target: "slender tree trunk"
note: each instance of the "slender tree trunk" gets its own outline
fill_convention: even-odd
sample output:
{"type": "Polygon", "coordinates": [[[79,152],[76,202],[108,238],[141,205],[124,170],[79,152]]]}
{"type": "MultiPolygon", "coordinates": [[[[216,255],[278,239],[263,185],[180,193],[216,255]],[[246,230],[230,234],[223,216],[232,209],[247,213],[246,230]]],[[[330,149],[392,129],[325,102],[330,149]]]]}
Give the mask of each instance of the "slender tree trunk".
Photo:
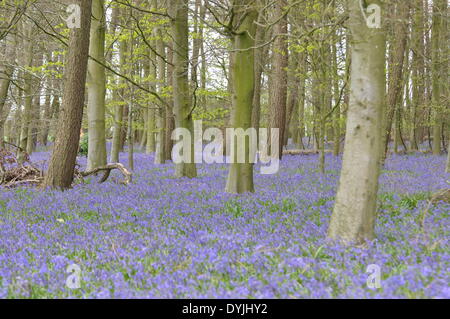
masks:
{"type": "Polygon", "coordinates": [[[333,124],[333,135],[334,139],[333,144],[333,156],[339,156],[340,152],[341,127],[341,103],[340,99],[341,99],[339,85],[338,60],[337,47],[336,41],[337,42],[339,40],[335,32],[333,38],[336,42],[332,43],[332,74],[333,96],[334,104],[337,106],[332,116],[333,124]]]}
{"type": "MultiPolygon", "coordinates": [[[[156,105],[153,103],[149,103],[149,109],[147,113],[148,118],[147,121],[147,136],[146,153],[149,154],[154,153],[156,149],[155,134],[155,109],[156,105]]],[[[151,79],[150,88],[154,91],[156,91],[156,86],[153,84],[157,77],[157,70],[155,65],[156,61],[156,54],[152,50],[150,54],[151,58],[151,61],[149,61],[149,74],[151,79]]]]}
{"type": "Polygon", "coordinates": [[[450,142],[449,140],[448,147],[448,152],[447,156],[446,171],[448,173],[450,173],[450,142]]]}
{"type": "Polygon", "coordinates": [[[187,129],[191,134],[191,157],[189,163],[176,163],[176,177],[184,177],[193,178],[197,176],[196,166],[194,159],[194,125],[192,117],[192,109],[189,88],[188,70],[189,68],[189,54],[188,0],[172,0],[172,6],[173,10],[172,15],[173,58],[174,70],[173,75],[175,126],[179,128],[187,129]]]}
{"type": "MultiPolygon", "coordinates": [[[[22,113],[22,121],[20,131],[20,138],[19,145],[22,150],[26,150],[29,136],[28,134],[28,130],[31,124],[32,116],[32,75],[28,70],[24,70],[24,109],[22,113]]],[[[31,68],[33,61],[33,48],[32,33],[32,29],[31,25],[27,25],[23,28],[27,38],[24,41],[24,65],[31,68]]],[[[25,159],[23,151],[19,151],[18,156],[19,163],[25,159]]]]}
{"type": "Polygon", "coordinates": [[[448,52],[448,38],[443,36],[446,32],[446,13],[448,10],[448,0],[434,0],[433,5],[432,40],[432,119],[433,145],[432,147],[434,155],[441,155],[441,140],[444,109],[443,103],[441,95],[444,91],[443,89],[446,82],[448,82],[448,72],[445,76],[442,71],[443,65],[449,63],[444,61],[448,59],[448,55],[443,52],[448,52]]]}
{"type": "MultiPolygon", "coordinates": [[[[349,26],[352,33],[352,58],[350,92],[350,100],[347,124],[346,138],[340,182],[335,205],[329,228],[328,236],[333,239],[341,240],[345,243],[361,243],[374,238],[374,232],[378,186],[382,149],[382,116],[385,100],[385,50],[386,46],[385,29],[369,29],[361,12],[359,0],[352,0],[348,2],[350,14],[349,26]]],[[[365,1],[368,5],[373,4],[383,8],[381,0],[365,1]]]]}
{"type": "MultiPolygon", "coordinates": [[[[156,149],[155,164],[164,164],[166,161],[165,141],[166,127],[166,105],[160,104],[156,114],[157,122],[157,130],[156,149]]],[[[156,34],[161,38],[157,40],[157,49],[159,56],[157,57],[158,79],[158,92],[162,93],[164,88],[166,71],[166,66],[164,60],[166,56],[166,51],[164,43],[162,39],[162,34],[159,29],[156,34]]]]}
{"type": "MultiPolygon", "coordinates": [[[[255,49],[255,84],[253,100],[252,119],[252,127],[259,131],[261,118],[261,95],[263,76],[262,78],[264,67],[265,61],[267,57],[268,46],[267,45],[263,47],[255,49]]],[[[256,30],[255,42],[255,46],[258,46],[264,43],[266,33],[264,27],[258,25],[256,30]]],[[[262,24],[264,19],[264,14],[261,12],[258,19],[262,24]]]]}
{"type": "MultiPolygon", "coordinates": [[[[175,98],[169,99],[166,108],[165,120],[166,122],[165,126],[166,130],[165,139],[165,160],[168,161],[172,160],[172,152],[173,146],[172,133],[176,127],[174,110],[175,98]]],[[[174,78],[175,74],[174,65],[174,52],[172,43],[168,43],[167,48],[167,59],[169,62],[167,66],[166,86],[174,88],[174,78]]],[[[186,69],[187,71],[189,66],[188,65],[186,69]]],[[[188,79],[187,81],[188,85],[189,85],[188,79]]],[[[189,92],[189,87],[188,88],[188,94],[189,92]]],[[[175,93],[174,98],[177,93],[175,93]]],[[[186,79],[188,78],[186,75],[186,79]]]]}
{"type": "MultiPolygon", "coordinates": [[[[90,60],[88,64],[88,128],[89,140],[87,169],[89,170],[106,165],[107,161],[106,151],[105,114],[105,105],[106,83],[105,68],[95,61],[90,60]]],[[[104,8],[104,0],[93,0],[92,7],[92,19],[90,37],[90,56],[103,63],[105,62],[105,32],[106,28],[104,8]]]]}
{"type": "Polygon", "coordinates": [[[63,102],[62,103],[62,110],[59,117],[58,132],[44,183],[46,187],[65,189],[69,188],[72,183],[78,150],[83,112],[87,67],[89,48],[89,37],[91,20],[92,0],[72,0],[81,7],[81,29],[73,28],[70,35],[67,61],[65,69],[63,102]]]}
{"type": "Polygon", "coordinates": [[[287,102],[286,122],[285,129],[285,133],[284,138],[283,145],[287,146],[289,141],[289,134],[292,120],[294,116],[294,110],[298,109],[299,97],[301,81],[301,77],[297,75],[299,60],[297,56],[290,54],[291,60],[293,60],[292,65],[291,71],[288,76],[288,83],[291,83],[290,87],[287,102]]]}
{"type": "Polygon", "coordinates": [[[288,56],[289,58],[287,43],[288,24],[287,15],[284,15],[284,9],[287,5],[287,0],[279,0],[274,3],[275,7],[275,17],[280,20],[274,25],[274,35],[278,35],[274,42],[272,62],[273,68],[273,80],[272,95],[270,109],[270,125],[271,129],[275,129],[279,128],[280,132],[279,153],[281,159],[282,157],[286,123],[287,91],[287,78],[288,56]]]}
{"type": "Polygon", "coordinates": [[[2,134],[0,137],[0,148],[3,147],[4,133],[3,127],[6,119],[7,119],[7,113],[4,108],[8,93],[10,85],[11,79],[14,69],[11,65],[15,59],[15,44],[13,40],[12,33],[6,36],[5,42],[5,46],[0,53],[1,60],[0,61],[0,131],[2,134]]]}
{"type": "MultiPolygon", "coordinates": [[[[123,115],[123,105],[120,96],[119,92],[121,91],[123,94],[123,89],[115,88],[113,91],[114,110],[113,121],[113,132],[110,155],[110,162],[115,163],[119,162],[119,156],[121,148],[121,138],[123,115]]],[[[119,44],[119,56],[120,70],[123,75],[125,72],[126,55],[127,49],[127,44],[126,39],[122,39],[119,44]]],[[[119,22],[120,11],[119,7],[114,7],[112,14],[112,24],[119,22]]],[[[116,85],[120,84],[124,80],[116,79],[116,85]]],[[[112,26],[112,32],[114,36],[116,32],[115,26],[112,26]]]]}
{"type": "Polygon", "coordinates": [[[307,53],[300,53],[300,59],[299,66],[300,74],[302,74],[302,79],[300,87],[300,99],[298,109],[298,117],[299,125],[298,138],[299,148],[303,150],[306,148],[303,141],[306,132],[305,127],[305,115],[306,93],[306,76],[308,69],[307,61],[308,57],[307,53]]]}
{"type": "MultiPolygon", "coordinates": [[[[251,49],[255,43],[256,28],[255,21],[258,16],[256,9],[252,0],[233,0],[233,7],[237,16],[242,19],[239,28],[233,38],[233,47],[235,50],[231,69],[233,81],[233,102],[232,125],[235,129],[240,128],[245,131],[252,125],[252,105],[255,85],[255,52],[251,49]]],[[[229,173],[226,186],[226,192],[231,193],[237,193],[254,192],[253,173],[253,165],[250,161],[251,156],[250,151],[249,138],[247,140],[244,147],[245,159],[246,163],[237,163],[237,155],[238,145],[234,142],[234,151],[235,155],[234,160],[230,167],[229,173]]]]}
{"type": "Polygon", "coordinates": [[[408,38],[408,24],[410,12],[410,3],[407,1],[400,1],[396,3],[396,8],[394,28],[395,35],[391,50],[390,68],[387,103],[388,109],[386,120],[384,148],[385,148],[384,159],[386,158],[392,133],[392,124],[395,123],[395,115],[399,108],[403,84],[404,61],[408,38]]]}
{"type": "MultiPolygon", "coordinates": [[[[46,146],[48,141],[48,136],[49,134],[51,121],[52,111],[51,99],[52,95],[52,89],[51,91],[53,81],[49,80],[48,80],[46,84],[45,91],[45,96],[44,111],[42,119],[42,130],[40,136],[40,143],[44,146],[46,146]]],[[[51,61],[50,56],[52,55],[48,55],[47,58],[47,62],[51,61]]]]}
{"type": "Polygon", "coordinates": [[[413,51],[412,62],[412,102],[410,105],[410,124],[411,126],[409,132],[409,147],[411,151],[419,151],[418,138],[418,124],[420,124],[420,118],[421,112],[424,106],[425,98],[425,73],[424,58],[425,53],[424,48],[424,27],[423,0],[414,0],[414,22],[412,26],[412,47],[413,51]]]}

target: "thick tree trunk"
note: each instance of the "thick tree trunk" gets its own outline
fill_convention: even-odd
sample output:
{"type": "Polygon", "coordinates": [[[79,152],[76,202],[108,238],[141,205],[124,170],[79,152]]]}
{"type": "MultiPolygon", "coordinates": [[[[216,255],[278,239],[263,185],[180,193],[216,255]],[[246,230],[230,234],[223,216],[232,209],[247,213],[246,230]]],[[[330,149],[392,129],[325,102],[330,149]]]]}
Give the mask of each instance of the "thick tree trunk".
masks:
{"type": "Polygon", "coordinates": [[[87,67],[89,48],[89,37],[91,20],[92,0],[72,0],[81,7],[81,28],[76,28],[71,30],[67,59],[65,70],[63,102],[58,124],[58,132],[44,183],[46,187],[65,189],[69,188],[72,183],[78,150],[83,112],[87,67]]]}
{"type": "MultiPolygon", "coordinates": [[[[94,60],[90,60],[88,64],[88,111],[88,136],[89,140],[87,170],[91,170],[106,165],[107,161],[106,148],[105,113],[105,105],[106,83],[105,68],[94,60]]],[[[106,26],[104,8],[104,0],[93,0],[92,9],[92,20],[90,38],[90,56],[103,63],[105,62],[105,34],[106,26]]]]}
{"type": "MultiPolygon", "coordinates": [[[[341,240],[345,243],[361,243],[374,238],[374,232],[378,186],[382,149],[382,117],[385,100],[385,51],[386,47],[385,30],[381,29],[369,29],[362,15],[359,0],[350,0],[349,4],[350,16],[349,24],[352,34],[352,58],[349,107],[343,161],[340,182],[335,205],[329,228],[328,236],[333,239],[341,240]]],[[[372,0],[365,3],[376,5],[382,8],[382,0],[372,0]]]]}

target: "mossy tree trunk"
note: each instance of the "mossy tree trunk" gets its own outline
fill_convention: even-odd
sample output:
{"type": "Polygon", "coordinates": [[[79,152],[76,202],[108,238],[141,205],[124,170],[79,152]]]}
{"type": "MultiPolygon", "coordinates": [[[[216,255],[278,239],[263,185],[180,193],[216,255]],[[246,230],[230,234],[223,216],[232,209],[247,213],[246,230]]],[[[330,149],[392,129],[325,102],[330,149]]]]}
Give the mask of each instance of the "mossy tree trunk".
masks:
{"type": "MultiPolygon", "coordinates": [[[[175,173],[176,177],[184,177],[193,178],[197,176],[196,166],[194,160],[194,126],[192,116],[192,110],[189,86],[188,69],[189,71],[189,41],[188,10],[188,0],[171,0],[172,35],[173,65],[174,65],[172,83],[173,81],[173,94],[175,123],[175,127],[187,129],[191,132],[191,160],[187,163],[177,163],[175,173]]],[[[171,131],[166,134],[171,134],[171,131]]]]}
{"type": "MultiPolygon", "coordinates": [[[[251,127],[252,119],[252,105],[254,92],[255,76],[254,64],[255,54],[253,47],[255,43],[256,27],[255,20],[259,17],[253,0],[234,0],[233,5],[234,10],[241,24],[236,29],[233,38],[233,42],[234,56],[232,60],[231,70],[233,81],[233,109],[231,122],[233,128],[246,130],[251,127]]],[[[244,147],[245,159],[246,163],[237,163],[237,154],[238,148],[237,143],[234,143],[234,155],[233,162],[230,167],[229,173],[226,185],[226,191],[229,193],[237,193],[254,192],[253,171],[253,165],[250,160],[250,151],[249,138],[246,138],[246,144],[244,147]]]]}

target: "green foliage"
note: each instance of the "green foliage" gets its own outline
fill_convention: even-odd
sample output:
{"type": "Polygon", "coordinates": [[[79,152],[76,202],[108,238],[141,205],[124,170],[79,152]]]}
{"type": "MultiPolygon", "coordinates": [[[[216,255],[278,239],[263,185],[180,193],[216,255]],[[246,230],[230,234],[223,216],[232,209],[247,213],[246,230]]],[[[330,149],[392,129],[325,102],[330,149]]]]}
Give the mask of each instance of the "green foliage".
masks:
{"type": "Polygon", "coordinates": [[[415,194],[409,195],[404,195],[400,201],[400,206],[406,208],[410,210],[416,209],[417,208],[420,201],[424,201],[428,199],[429,195],[428,193],[419,193],[415,194]]]}
{"type": "Polygon", "coordinates": [[[238,201],[234,200],[229,200],[231,201],[226,202],[224,206],[224,210],[228,213],[230,213],[232,214],[234,218],[238,218],[243,217],[243,211],[241,205],[238,201]]]}
{"type": "Polygon", "coordinates": [[[88,134],[84,134],[81,139],[80,141],[79,150],[79,155],[86,156],[87,156],[88,152],[88,134]]]}

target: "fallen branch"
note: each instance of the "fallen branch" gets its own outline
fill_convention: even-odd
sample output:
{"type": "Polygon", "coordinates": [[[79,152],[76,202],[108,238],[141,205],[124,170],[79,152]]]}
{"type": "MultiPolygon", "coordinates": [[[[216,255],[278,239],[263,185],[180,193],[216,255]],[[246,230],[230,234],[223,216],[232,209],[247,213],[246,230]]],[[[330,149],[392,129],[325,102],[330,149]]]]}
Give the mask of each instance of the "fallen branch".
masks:
{"type": "Polygon", "coordinates": [[[422,213],[420,217],[420,227],[423,232],[425,225],[425,223],[427,215],[428,214],[431,207],[432,206],[442,201],[448,203],[450,203],[450,189],[444,189],[432,195],[428,202],[428,204],[424,211],[422,213]]]}
{"type": "MultiPolygon", "coordinates": [[[[13,188],[22,185],[36,185],[38,186],[42,184],[44,180],[44,171],[38,168],[30,162],[28,155],[25,152],[25,160],[22,162],[19,161],[14,153],[4,149],[0,149],[0,185],[6,188],[13,188]]],[[[121,163],[113,163],[92,170],[83,172],[79,170],[79,166],[75,167],[74,178],[83,183],[83,178],[92,175],[94,175],[100,172],[104,172],[103,176],[98,183],[104,183],[109,177],[112,170],[117,169],[124,175],[125,179],[119,183],[127,185],[132,181],[132,175],[121,163]]],[[[19,149],[16,145],[10,144],[14,146],[19,149]]]]}
{"type": "MultiPolygon", "coordinates": [[[[303,156],[314,155],[319,154],[319,151],[313,150],[285,150],[284,152],[283,150],[283,155],[293,155],[291,156],[299,155],[303,156]]],[[[324,152],[328,153],[332,152],[331,150],[327,150],[324,152]]]]}
{"type": "Polygon", "coordinates": [[[131,182],[132,178],[132,175],[122,164],[118,163],[110,163],[112,164],[108,164],[105,166],[96,168],[88,171],[78,173],[83,177],[86,177],[92,175],[94,175],[102,171],[104,171],[105,172],[99,183],[104,183],[108,178],[109,177],[112,170],[117,169],[123,174],[125,179],[120,183],[126,185],[127,185],[131,182]]]}

